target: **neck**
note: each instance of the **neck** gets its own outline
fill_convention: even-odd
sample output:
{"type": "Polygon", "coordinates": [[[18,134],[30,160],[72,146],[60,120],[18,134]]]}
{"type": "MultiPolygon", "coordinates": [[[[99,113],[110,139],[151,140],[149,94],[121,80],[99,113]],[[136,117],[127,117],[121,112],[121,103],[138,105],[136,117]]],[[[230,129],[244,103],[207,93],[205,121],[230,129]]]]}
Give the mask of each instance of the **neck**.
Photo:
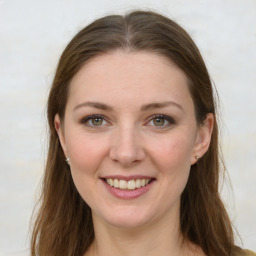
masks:
{"type": "MultiPolygon", "coordinates": [[[[95,240],[86,255],[91,256],[131,256],[136,255],[159,256],[168,256],[166,255],[180,256],[191,255],[191,251],[195,252],[196,248],[190,244],[184,241],[183,237],[180,232],[179,218],[174,218],[177,220],[167,222],[163,219],[149,225],[144,225],[140,227],[132,228],[123,228],[112,226],[106,223],[103,224],[96,216],[94,216],[95,240]]],[[[197,253],[193,254],[197,256],[197,253]]]]}

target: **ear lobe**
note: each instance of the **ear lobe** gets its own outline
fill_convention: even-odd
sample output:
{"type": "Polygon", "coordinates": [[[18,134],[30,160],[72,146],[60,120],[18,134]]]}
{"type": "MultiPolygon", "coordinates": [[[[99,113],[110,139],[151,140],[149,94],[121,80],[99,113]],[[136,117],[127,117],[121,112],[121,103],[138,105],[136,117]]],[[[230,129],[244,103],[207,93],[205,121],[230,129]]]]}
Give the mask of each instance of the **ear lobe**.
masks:
{"type": "Polygon", "coordinates": [[[61,146],[65,155],[67,156],[66,150],[67,152],[65,141],[63,126],[61,125],[61,121],[59,115],[60,114],[56,114],[54,120],[54,125],[58,135],[61,146]]]}
{"type": "Polygon", "coordinates": [[[194,153],[191,158],[191,165],[195,164],[198,160],[200,158],[206,153],[209,147],[211,141],[211,137],[213,129],[214,123],[214,116],[212,113],[208,113],[204,122],[204,123],[199,126],[196,138],[194,149],[194,153]]]}

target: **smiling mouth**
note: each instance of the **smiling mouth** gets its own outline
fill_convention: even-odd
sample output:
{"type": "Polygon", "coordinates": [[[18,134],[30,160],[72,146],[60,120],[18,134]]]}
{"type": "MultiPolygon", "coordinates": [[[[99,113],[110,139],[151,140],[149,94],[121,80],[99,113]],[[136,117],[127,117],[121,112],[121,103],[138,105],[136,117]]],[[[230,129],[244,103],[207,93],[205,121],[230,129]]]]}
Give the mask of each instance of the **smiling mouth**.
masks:
{"type": "Polygon", "coordinates": [[[129,180],[115,179],[108,178],[103,180],[110,186],[121,190],[135,190],[146,186],[154,180],[155,179],[133,179],[129,180]]]}

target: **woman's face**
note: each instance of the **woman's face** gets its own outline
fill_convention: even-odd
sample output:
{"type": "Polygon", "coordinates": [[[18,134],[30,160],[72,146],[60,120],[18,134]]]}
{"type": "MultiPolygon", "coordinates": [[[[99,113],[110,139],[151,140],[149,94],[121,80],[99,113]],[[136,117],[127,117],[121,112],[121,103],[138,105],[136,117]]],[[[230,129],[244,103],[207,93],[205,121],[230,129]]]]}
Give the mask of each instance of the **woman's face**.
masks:
{"type": "Polygon", "coordinates": [[[120,227],[138,227],[159,221],[172,218],[177,221],[179,214],[180,198],[188,179],[191,165],[195,164],[197,155],[202,156],[206,151],[209,145],[212,126],[212,116],[208,115],[204,125],[197,125],[195,117],[193,102],[187,86],[187,78],[183,71],[166,59],[156,54],[147,52],[127,53],[120,51],[110,53],[96,57],[83,66],[71,82],[70,92],[66,108],[64,122],[60,124],[59,116],[56,114],[55,123],[65,155],[70,158],[70,168],[75,185],[81,196],[91,208],[94,220],[120,227]]]}

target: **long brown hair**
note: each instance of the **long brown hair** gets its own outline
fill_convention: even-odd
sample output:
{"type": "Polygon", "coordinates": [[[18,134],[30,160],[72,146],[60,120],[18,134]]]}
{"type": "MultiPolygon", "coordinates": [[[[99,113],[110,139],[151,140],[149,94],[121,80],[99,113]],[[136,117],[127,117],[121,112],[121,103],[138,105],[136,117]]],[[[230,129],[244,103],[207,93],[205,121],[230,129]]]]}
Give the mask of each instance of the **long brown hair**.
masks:
{"type": "Polygon", "coordinates": [[[216,117],[216,109],[212,84],[205,64],[198,49],[189,35],[175,22],[159,14],[146,11],[135,11],[123,16],[117,15],[107,16],[95,21],[80,31],[67,46],[60,58],[49,96],[48,103],[49,143],[48,157],[46,165],[40,201],[40,206],[34,226],[31,242],[31,254],[43,256],[81,256],[90,246],[94,238],[93,224],[90,209],[80,196],[75,187],[54,126],[54,118],[57,112],[63,121],[69,90],[70,81],[74,76],[87,61],[100,54],[119,49],[126,51],[145,51],[157,53],[168,58],[185,72],[189,81],[188,85],[195,107],[195,113],[198,124],[202,124],[209,112],[214,114],[215,120],[210,147],[206,154],[196,164],[191,167],[190,177],[181,197],[180,220],[180,227],[184,238],[189,240],[201,247],[207,256],[233,256],[236,249],[234,245],[232,226],[219,194],[219,177],[221,166],[218,137],[218,127],[216,117]]]}

